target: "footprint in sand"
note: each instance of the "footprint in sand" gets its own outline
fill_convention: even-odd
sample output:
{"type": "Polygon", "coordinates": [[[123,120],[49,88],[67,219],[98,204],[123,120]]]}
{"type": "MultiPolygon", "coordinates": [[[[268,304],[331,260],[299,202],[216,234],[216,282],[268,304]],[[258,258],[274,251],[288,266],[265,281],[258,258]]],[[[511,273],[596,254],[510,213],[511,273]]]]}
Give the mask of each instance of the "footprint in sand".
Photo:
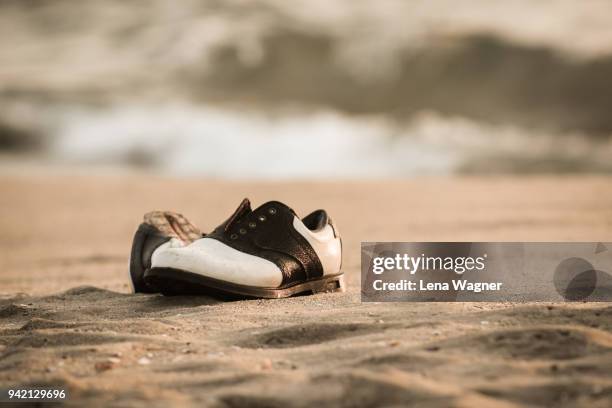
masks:
{"type": "Polygon", "coordinates": [[[370,333],[380,331],[381,325],[359,324],[311,324],[288,327],[274,330],[258,335],[244,343],[244,347],[255,348],[283,348],[303,346],[322,343],[348,337],[353,337],[370,333]]]}

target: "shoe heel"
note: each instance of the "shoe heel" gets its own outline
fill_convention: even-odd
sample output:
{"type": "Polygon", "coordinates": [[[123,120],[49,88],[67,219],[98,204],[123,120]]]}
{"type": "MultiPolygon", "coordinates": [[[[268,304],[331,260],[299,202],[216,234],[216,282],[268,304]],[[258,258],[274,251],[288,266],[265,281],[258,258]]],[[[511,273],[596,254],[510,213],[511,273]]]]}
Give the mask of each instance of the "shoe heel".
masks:
{"type": "Polygon", "coordinates": [[[161,233],[153,226],[146,223],[141,223],[134,236],[130,255],[129,272],[132,288],[135,293],[156,293],[160,291],[153,287],[145,283],[143,278],[145,273],[150,267],[150,259],[154,250],[162,244],[170,240],[170,237],[165,236],[161,233]]]}
{"type": "Polygon", "coordinates": [[[312,288],[312,294],[321,293],[345,292],[346,288],[345,279],[343,274],[338,276],[333,277],[323,280],[320,285],[312,288]]]}

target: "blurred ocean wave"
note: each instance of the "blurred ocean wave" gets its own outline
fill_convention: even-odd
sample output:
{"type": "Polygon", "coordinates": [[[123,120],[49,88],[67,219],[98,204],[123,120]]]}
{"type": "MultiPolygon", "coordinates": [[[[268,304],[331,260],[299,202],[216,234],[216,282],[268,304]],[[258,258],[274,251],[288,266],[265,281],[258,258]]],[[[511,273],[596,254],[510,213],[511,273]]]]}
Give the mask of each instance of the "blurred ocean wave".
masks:
{"type": "Polygon", "coordinates": [[[559,134],[527,132],[518,127],[490,125],[460,117],[445,117],[433,112],[421,112],[406,122],[399,122],[384,115],[351,115],[333,110],[275,112],[264,115],[257,111],[239,111],[181,104],[163,106],[156,105],[118,106],[93,112],[77,107],[56,115],[62,120],[56,125],[57,132],[48,155],[53,162],[71,165],[108,166],[150,169],[173,175],[202,175],[210,177],[280,179],[305,178],[315,179],[384,178],[462,173],[612,172],[612,141],[604,139],[589,139],[578,133],[559,134]]]}
{"type": "Polygon", "coordinates": [[[303,4],[277,0],[241,1],[184,1],[156,0],[152,2],[8,0],[0,3],[0,151],[7,157],[83,166],[135,167],[168,173],[237,178],[401,177],[420,174],[474,173],[610,172],[612,153],[612,30],[609,1],[550,0],[546,2],[473,0],[458,3],[439,0],[426,2],[318,0],[303,4]]]}

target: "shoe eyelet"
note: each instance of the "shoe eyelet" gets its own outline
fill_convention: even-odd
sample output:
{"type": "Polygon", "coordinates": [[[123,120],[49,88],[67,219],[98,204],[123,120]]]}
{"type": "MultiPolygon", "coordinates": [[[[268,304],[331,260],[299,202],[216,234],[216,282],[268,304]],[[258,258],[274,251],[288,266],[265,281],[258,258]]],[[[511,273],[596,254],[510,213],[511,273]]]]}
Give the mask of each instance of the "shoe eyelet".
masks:
{"type": "Polygon", "coordinates": [[[265,215],[260,215],[258,218],[258,220],[262,222],[266,221],[266,219],[267,219],[265,215]]]}
{"type": "Polygon", "coordinates": [[[243,228],[242,227],[239,231],[239,232],[241,235],[245,235],[247,232],[247,230],[243,228]]]}
{"type": "Polygon", "coordinates": [[[272,215],[276,214],[277,210],[276,209],[272,207],[273,208],[269,208],[268,213],[272,215]]]}
{"type": "Polygon", "coordinates": [[[254,222],[250,222],[249,221],[248,226],[252,229],[256,228],[256,223],[254,222]]]}
{"type": "Polygon", "coordinates": [[[238,235],[234,233],[235,234],[231,234],[230,237],[233,241],[234,240],[238,238],[238,235]]]}

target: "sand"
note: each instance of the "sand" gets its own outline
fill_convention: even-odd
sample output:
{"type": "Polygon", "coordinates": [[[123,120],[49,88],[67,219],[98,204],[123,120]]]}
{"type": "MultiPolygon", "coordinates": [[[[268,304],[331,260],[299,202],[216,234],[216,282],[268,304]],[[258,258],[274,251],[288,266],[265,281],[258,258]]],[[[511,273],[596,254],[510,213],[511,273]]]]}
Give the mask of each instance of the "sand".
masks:
{"type": "Polygon", "coordinates": [[[542,304],[473,303],[361,303],[359,293],[360,241],[492,240],[509,241],[612,241],[612,179],[604,177],[465,178],[375,182],[291,183],[227,182],[195,179],[177,180],[131,174],[70,176],[34,173],[0,175],[0,386],[47,384],[68,388],[71,406],[212,406],[219,407],[384,406],[467,407],[566,406],[609,407],[612,403],[612,305],[604,303],[542,304]],[[301,214],[322,207],[328,209],[341,229],[345,247],[344,268],[348,282],[348,292],[277,300],[220,301],[212,298],[128,294],[127,261],[132,234],[146,210],[170,209],[182,212],[205,231],[223,221],[246,195],[256,205],[273,198],[286,202],[301,214]]]}

